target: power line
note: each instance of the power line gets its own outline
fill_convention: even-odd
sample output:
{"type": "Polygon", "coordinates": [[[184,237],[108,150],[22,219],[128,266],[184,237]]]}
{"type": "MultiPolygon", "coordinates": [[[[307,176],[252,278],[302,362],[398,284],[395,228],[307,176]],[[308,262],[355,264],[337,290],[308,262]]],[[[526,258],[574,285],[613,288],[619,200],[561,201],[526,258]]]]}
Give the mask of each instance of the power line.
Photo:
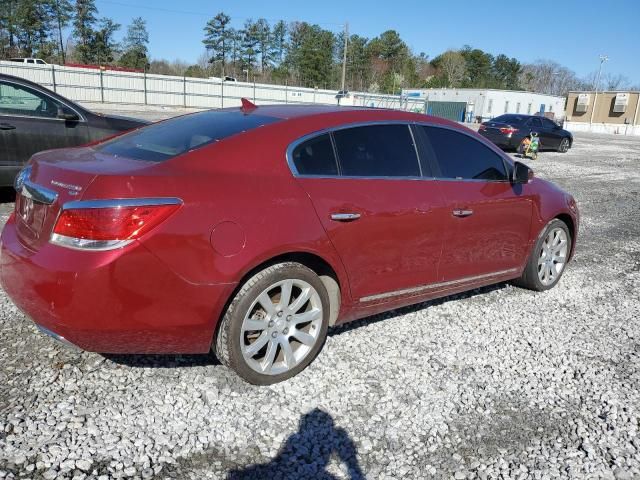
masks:
{"type": "MultiPolygon", "coordinates": [[[[184,10],[171,9],[162,7],[143,5],[138,5],[110,0],[97,0],[100,3],[115,5],[130,8],[164,12],[169,13],[173,13],[210,18],[212,13],[199,12],[184,10]]],[[[266,21],[275,22],[282,20],[288,22],[302,22],[298,19],[274,18],[265,18],[266,21]]],[[[328,25],[344,27],[344,23],[330,22],[306,22],[319,25],[328,25]]],[[[254,17],[243,17],[230,15],[232,19],[245,20],[254,20],[254,17]]]]}

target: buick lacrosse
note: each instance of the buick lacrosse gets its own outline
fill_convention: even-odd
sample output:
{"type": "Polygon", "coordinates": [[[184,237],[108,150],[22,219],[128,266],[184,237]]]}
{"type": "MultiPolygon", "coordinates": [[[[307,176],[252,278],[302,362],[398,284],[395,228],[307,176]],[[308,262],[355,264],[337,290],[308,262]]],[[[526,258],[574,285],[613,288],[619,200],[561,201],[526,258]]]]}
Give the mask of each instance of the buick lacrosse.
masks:
{"type": "Polygon", "coordinates": [[[556,285],[574,252],[579,216],[575,198],[508,156],[477,133],[447,120],[401,111],[323,106],[256,106],[243,99],[243,107],[196,113],[165,121],[89,146],[47,151],[34,155],[16,179],[16,206],[2,233],[1,274],[3,286],[18,307],[46,334],[81,349],[105,353],[213,353],[251,384],[270,384],[292,377],[305,368],[321,350],[329,326],[506,280],[540,292],[556,285]]]}

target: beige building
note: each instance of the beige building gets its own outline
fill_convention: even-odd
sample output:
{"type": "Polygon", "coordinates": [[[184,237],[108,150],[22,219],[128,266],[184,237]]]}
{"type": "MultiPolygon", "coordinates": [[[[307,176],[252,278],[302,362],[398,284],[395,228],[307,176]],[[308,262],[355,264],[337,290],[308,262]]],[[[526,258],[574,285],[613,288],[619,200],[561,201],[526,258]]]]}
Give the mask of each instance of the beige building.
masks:
{"type": "Polygon", "coordinates": [[[609,91],[601,92],[587,91],[578,92],[569,92],[566,105],[565,128],[571,131],[587,131],[628,135],[640,135],[640,91],[609,91]]]}

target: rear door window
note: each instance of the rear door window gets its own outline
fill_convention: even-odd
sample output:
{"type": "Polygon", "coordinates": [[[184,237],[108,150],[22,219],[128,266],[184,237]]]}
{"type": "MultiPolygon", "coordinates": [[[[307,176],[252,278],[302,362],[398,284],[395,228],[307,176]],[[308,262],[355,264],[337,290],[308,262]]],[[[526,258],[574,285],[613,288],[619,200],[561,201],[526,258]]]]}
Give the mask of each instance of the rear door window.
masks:
{"type": "Polygon", "coordinates": [[[337,164],[331,139],[328,133],[310,139],[303,142],[296,146],[292,153],[292,159],[298,174],[303,175],[337,176],[338,172],[337,164]]]}
{"type": "Polygon", "coordinates": [[[432,154],[435,158],[435,168],[440,171],[436,175],[441,178],[467,180],[506,181],[508,177],[504,162],[501,156],[480,141],[464,133],[445,128],[438,127],[422,126],[430,145],[432,154]]]}
{"type": "Polygon", "coordinates": [[[206,111],[160,122],[115,138],[96,147],[99,152],[135,159],[160,162],[169,159],[186,152],[226,138],[236,134],[248,131],[280,120],[274,117],[262,116],[253,114],[247,115],[240,111],[206,111]]]}
{"type": "Polygon", "coordinates": [[[360,177],[419,177],[421,173],[416,151],[408,124],[393,124],[391,125],[375,125],[356,127],[338,130],[333,132],[342,175],[360,177]]]}
{"type": "Polygon", "coordinates": [[[4,115],[34,117],[52,118],[56,118],[59,104],[51,98],[41,93],[24,86],[4,81],[0,81],[0,114],[4,115]]]}
{"type": "Polygon", "coordinates": [[[534,117],[529,120],[528,125],[533,128],[542,128],[542,122],[540,118],[534,117]]]}

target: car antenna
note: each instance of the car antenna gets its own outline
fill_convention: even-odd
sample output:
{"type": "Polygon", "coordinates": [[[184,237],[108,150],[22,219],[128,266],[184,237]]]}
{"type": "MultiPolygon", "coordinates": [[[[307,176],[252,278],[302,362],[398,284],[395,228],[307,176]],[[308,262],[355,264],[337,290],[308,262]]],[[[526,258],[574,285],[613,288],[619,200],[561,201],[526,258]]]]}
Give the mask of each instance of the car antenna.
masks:
{"type": "Polygon", "coordinates": [[[244,113],[246,114],[250,113],[257,108],[258,108],[256,105],[246,98],[242,97],[241,100],[242,105],[240,110],[244,113]]]}

